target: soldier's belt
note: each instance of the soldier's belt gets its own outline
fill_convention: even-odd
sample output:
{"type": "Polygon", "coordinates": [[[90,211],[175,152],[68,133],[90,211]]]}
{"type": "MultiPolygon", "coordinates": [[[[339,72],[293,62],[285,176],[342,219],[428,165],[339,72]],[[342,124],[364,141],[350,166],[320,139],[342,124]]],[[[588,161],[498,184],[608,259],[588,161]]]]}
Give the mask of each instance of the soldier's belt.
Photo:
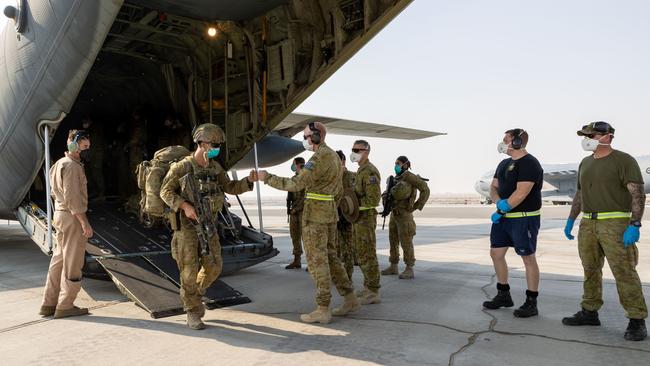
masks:
{"type": "Polygon", "coordinates": [[[322,201],[334,201],[334,197],[333,195],[323,194],[311,193],[307,192],[305,198],[308,199],[322,201]]]}
{"type": "Polygon", "coordinates": [[[536,210],[538,211],[526,212],[515,212],[507,213],[502,217],[509,218],[514,218],[531,217],[540,216],[541,214],[541,210],[536,210]]]}
{"type": "Polygon", "coordinates": [[[631,212],[593,212],[589,213],[587,212],[583,212],[583,219],[598,220],[606,219],[621,218],[628,218],[628,220],[631,216],[631,212]]]}

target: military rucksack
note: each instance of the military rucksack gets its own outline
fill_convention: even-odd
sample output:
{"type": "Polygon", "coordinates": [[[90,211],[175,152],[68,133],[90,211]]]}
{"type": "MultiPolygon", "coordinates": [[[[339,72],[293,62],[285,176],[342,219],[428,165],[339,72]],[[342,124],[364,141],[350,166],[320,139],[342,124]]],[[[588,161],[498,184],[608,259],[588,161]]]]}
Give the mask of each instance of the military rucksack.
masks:
{"type": "Polygon", "coordinates": [[[168,207],[160,197],[160,192],[162,183],[172,163],[179,161],[191,154],[187,148],[179,145],[166,147],[155,152],[152,160],[140,162],[136,170],[136,174],[139,188],[141,193],[140,204],[140,216],[143,223],[148,226],[152,225],[158,220],[163,219],[168,211],[168,207]]]}

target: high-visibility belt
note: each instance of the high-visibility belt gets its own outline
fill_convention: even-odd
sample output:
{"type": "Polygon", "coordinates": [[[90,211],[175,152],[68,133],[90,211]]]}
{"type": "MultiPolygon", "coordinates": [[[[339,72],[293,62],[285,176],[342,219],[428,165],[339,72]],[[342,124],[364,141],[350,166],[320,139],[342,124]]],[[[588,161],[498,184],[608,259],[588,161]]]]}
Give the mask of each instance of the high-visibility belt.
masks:
{"type": "Polygon", "coordinates": [[[325,194],[309,193],[310,192],[306,193],[306,199],[316,200],[321,201],[334,201],[334,196],[332,195],[325,194]]]}
{"type": "Polygon", "coordinates": [[[537,211],[527,212],[515,212],[507,213],[503,216],[506,218],[516,218],[529,217],[540,216],[542,211],[538,210],[537,211]]]}
{"type": "Polygon", "coordinates": [[[377,207],[369,207],[361,206],[360,208],[359,206],[359,211],[365,211],[374,209],[377,207]]]}
{"type": "Polygon", "coordinates": [[[583,212],[583,219],[600,220],[604,219],[623,218],[630,218],[632,213],[628,212],[593,212],[591,213],[583,212]]]}

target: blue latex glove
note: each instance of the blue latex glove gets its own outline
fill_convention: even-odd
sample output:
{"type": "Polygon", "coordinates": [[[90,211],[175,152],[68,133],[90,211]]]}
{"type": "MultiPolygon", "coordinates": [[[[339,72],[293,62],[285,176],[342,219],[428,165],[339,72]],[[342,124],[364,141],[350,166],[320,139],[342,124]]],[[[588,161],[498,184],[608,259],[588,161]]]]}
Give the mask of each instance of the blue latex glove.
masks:
{"type": "Polygon", "coordinates": [[[633,226],[634,225],[629,225],[625,231],[623,237],[624,246],[627,248],[628,246],[632,245],[638,241],[639,241],[640,235],[639,227],[633,226]]]}
{"type": "Polygon", "coordinates": [[[497,224],[499,223],[503,215],[498,212],[494,212],[491,216],[491,219],[492,223],[497,224]]]}
{"type": "Polygon", "coordinates": [[[513,209],[512,208],[508,202],[507,199],[502,199],[497,202],[497,209],[504,212],[508,212],[513,209]]]}
{"type": "Polygon", "coordinates": [[[575,238],[571,233],[576,219],[568,218],[564,229],[564,233],[568,240],[572,240],[575,238]]]}

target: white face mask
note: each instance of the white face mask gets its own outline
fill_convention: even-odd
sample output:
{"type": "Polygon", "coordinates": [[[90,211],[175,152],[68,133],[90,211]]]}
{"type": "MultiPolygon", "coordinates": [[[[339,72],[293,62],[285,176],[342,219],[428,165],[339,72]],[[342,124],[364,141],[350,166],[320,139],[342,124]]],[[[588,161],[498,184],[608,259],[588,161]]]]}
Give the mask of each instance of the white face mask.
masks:
{"type": "Polygon", "coordinates": [[[508,150],[509,149],[507,144],[503,142],[500,142],[497,147],[497,151],[500,153],[505,154],[507,154],[508,150]]]}
{"type": "Polygon", "coordinates": [[[356,163],[360,161],[361,159],[361,154],[352,152],[350,154],[350,161],[354,163],[356,163]]]}
{"type": "Polygon", "coordinates": [[[591,152],[597,150],[598,146],[601,145],[611,145],[609,144],[605,144],[600,142],[600,139],[592,139],[585,137],[581,142],[581,143],[583,150],[591,152]]]}
{"type": "Polygon", "coordinates": [[[309,143],[309,142],[306,138],[302,143],[305,150],[309,151],[313,151],[313,145],[309,143]]]}

